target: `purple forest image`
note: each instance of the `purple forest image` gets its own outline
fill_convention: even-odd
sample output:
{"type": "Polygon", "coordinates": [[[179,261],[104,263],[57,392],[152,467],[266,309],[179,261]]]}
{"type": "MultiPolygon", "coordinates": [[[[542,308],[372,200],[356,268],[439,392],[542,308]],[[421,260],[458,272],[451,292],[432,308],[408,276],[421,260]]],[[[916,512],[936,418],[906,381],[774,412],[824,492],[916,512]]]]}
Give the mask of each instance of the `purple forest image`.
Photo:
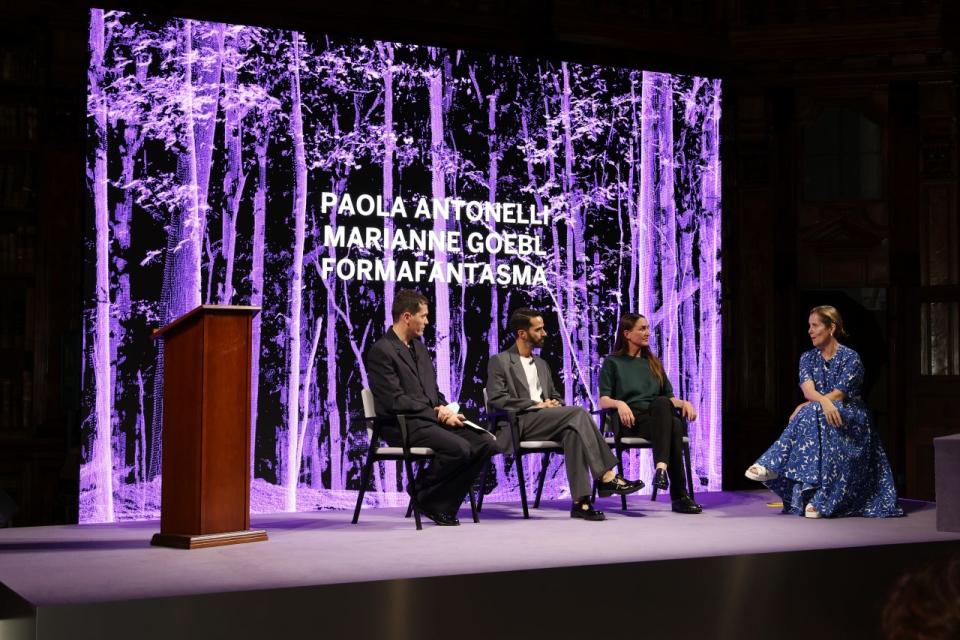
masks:
{"type": "MultiPolygon", "coordinates": [[[[164,352],[150,332],[202,304],[261,306],[253,331],[251,510],[259,512],[352,508],[367,442],[360,391],[369,385],[362,355],[391,324],[390,309],[395,290],[415,287],[430,299],[430,323],[424,338],[435,359],[440,389],[473,419],[480,418],[488,358],[512,343],[506,320],[518,305],[542,309],[550,335],[541,355],[553,365],[567,403],[596,408],[599,367],[611,348],[619,314],[638,311],[651,319],[653,349],[661,358],[678,396],[690,400],[700,414],[689,430],[694,471],[707,491],[721,489],[720,143],[721,83],[716,79],[514,56],[93,9],[90,15],[87,130],[88,221],[85,248],[83,407],[80,522],[156,519],[160,505],[164,352]]],[[[370,505],[406,505],[405,480],[396,463],[380,463],[367,496],[370,505]]],[[[512,457],[495,457],[498,485],[489,501],[520,502],[512,457]]],[[[545,498],[567,495],[563,461],[556,455],[548,472],[545,498]]],[[[626,475],[652,477],[650,452],[630,456],[626,475]]]]}

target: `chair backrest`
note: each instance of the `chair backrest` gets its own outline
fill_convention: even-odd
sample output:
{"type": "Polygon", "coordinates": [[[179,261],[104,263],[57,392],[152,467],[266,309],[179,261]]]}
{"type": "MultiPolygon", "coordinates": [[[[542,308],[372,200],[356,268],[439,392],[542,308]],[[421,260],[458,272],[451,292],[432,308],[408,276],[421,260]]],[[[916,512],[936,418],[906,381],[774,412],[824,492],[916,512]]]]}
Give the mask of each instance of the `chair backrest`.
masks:
{"type": "MultiPolygon", "coordinates": [[[[361,396],[364,413],[365,418],[375,418],[376,416],[374,400],[371,390],[368,388],[363,388],[361,392],[361,396]]],[[[373,430],[371,426],[367,426],[368,439],[373,438],[373,430]]]]}
{"type": "Polygon", "coordinates": [[[488,399],[488,395],[486,387],[484,387],[483,390],[483,402],[484,410],[487,411],[489,410],[488,399]]]}
{"type": "MultiPolygon", "coordinates": [[[[598,419],[596,421],[599,430],[601,434],[606,434],[605,427],[607,423],[607,417],[608,415],[606,411],[601,411],[600,413],[596,414],[598,419]]],[[[599,407],[599,402],[595,406],[599,407]]]]}

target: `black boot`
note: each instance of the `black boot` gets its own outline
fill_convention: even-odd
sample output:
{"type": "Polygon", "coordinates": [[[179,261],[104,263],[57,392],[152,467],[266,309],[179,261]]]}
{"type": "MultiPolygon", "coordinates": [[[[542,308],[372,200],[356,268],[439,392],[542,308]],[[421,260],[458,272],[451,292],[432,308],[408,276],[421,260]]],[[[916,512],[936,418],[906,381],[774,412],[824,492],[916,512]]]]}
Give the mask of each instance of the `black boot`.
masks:
{"type": "Polygon", "coordinates": [[[653,482],[653,484],[658,490],[663,491],[668,489],[669,484],[666,469],[662,468],[657,468],[655,472],[655,476],[653,482]]]}

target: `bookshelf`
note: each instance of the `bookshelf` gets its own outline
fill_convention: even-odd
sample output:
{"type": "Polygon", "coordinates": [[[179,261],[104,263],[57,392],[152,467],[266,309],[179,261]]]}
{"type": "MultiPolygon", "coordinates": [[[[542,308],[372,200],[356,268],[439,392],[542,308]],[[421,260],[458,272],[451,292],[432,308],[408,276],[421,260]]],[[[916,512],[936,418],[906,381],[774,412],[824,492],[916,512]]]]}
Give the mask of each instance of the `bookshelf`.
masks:
{"type": "Polygon", "coordinates": [[[11,11],[0,24],[0,488],[20,507],[12,521],[15,526],[75,521],[79,452],[78,421],[82,269],[83,145],[85,11],[45,16],[38,7],[19,15],[11,11]]]}
{"type": "Polygon", "coordinates": [[[29,435],[33,425],[33,382],[34,324],[33,303],[36,284],[37,227],[37,183],[36,160],[41,131],[40,120],[43,80],[40,42],[34,33],[12,33],[6,28],[0,39],[0,439],[29,435]]]}

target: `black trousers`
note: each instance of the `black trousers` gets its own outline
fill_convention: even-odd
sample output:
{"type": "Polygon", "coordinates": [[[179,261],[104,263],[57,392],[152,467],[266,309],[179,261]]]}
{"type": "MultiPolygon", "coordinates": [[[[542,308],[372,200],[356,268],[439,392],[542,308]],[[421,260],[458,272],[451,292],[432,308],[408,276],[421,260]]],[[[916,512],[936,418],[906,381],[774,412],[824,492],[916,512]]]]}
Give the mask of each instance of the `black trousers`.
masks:
{"type": "Polygon", "coordinates": [[[634,411],[635,422],[633,428],[626,428],[621,425],[621,436],[626,437],[640,437],[650,440],[653,445],[653,454],[655,463],[666,463],[670,486],[670,495],[672,499],[677,499],[686,495],[685,484],[686,480],[683,470],[683,438],[686,434],[684,422],[673,413],[673,405],[667,397],[657,397],[650,405],[647,411],[634,411]]]}
{"type": "MultiPolygon", "coordinates": [[[[429,447],[434,450],[435,456],[418,478],[416,499],[424,509],[451,515],[455,515],[484,464],[489,458],[499,452],[494,439],[466,428],[448,428],[438,424],[416,421],[421,424],[410,425],[408,420],[410,447],[429,447]]],[[[399,429],[385,426],[382,436],[392,446],[402,446],[399,429]]]]}

